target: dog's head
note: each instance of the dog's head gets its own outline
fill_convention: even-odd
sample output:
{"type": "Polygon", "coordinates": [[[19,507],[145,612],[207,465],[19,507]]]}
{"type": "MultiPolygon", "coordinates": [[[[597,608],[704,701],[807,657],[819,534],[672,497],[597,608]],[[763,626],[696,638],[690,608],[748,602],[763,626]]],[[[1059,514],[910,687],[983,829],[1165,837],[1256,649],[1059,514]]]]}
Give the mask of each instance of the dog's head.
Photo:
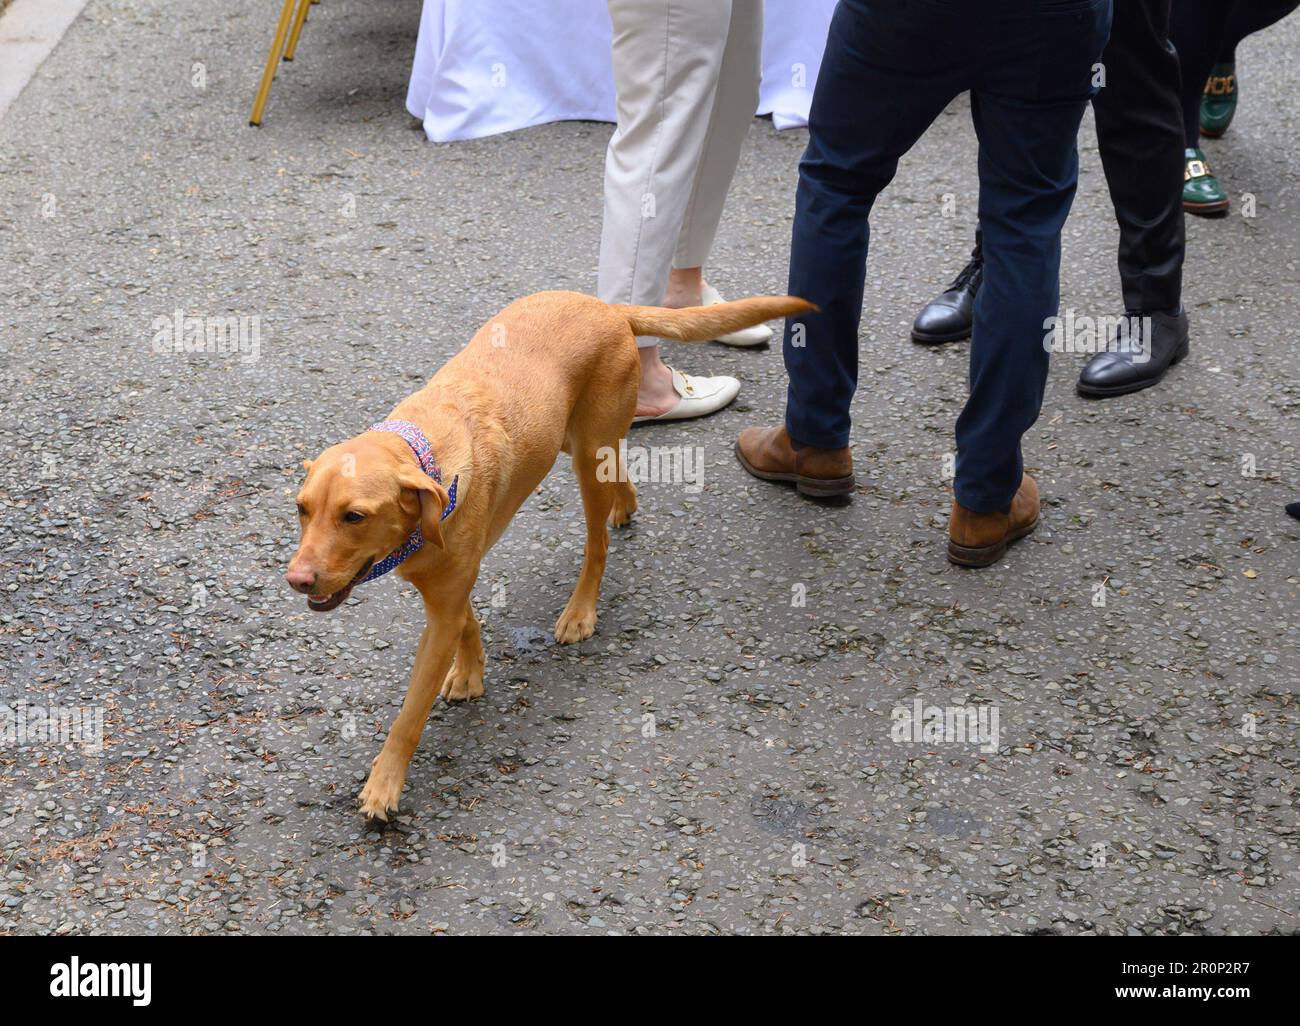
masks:
{"type": "Polygon", "coordinates": [[[316,460],[303,462],[308,474],[296,498],[301,541],[285,576],[291,587],[306,596],[309,609],[324,612],[338,607],[375,564],[400,547],[419,523],[426,544],[444,548],[440,517],[449,500],[447,490],[422,471],[404,442],[394,435],[366,433],[325,450],[316,460]]]}

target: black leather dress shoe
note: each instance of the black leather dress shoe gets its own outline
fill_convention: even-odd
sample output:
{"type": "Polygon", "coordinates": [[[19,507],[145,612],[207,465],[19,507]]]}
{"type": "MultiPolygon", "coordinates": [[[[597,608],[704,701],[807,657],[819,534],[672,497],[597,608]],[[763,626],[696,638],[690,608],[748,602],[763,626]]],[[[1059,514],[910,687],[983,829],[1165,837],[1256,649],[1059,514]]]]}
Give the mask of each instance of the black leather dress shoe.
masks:
{"type": "Polygon", "coordinates": [[[970,338],[972,329],[974,301],[982,280],[983,267],[981,234],[977,232],[975,245],[970,261],[957,277],[949,288],[926,305],[915,318],[912,330],[912,341],[922,344],[938,344],[970,338]]]}
{"type": "Polygon", "coordinates": [[[1300,521],[1300,501],[1299,501],[1288,504],[1285,508],[1287,513],[1300,521]]]}
{"type": "Polygon", "coordinates": [[[1129,313],[1123,321],[1117,337],[1109,341],[1108,351],[1098,353],[1083,368],[1077,386],[1078,395],[1093,398],[1106,398],[1134,392],[1157,384],[1165,375],[1169,368],[1187,356],[1189,351],[1189,328],[1186,312],[1175,315],[1158,313],[1147,315],[1129,313]],[[1149,324],[1149,338],[1139,337],[1140,324],[1149,324]]]}

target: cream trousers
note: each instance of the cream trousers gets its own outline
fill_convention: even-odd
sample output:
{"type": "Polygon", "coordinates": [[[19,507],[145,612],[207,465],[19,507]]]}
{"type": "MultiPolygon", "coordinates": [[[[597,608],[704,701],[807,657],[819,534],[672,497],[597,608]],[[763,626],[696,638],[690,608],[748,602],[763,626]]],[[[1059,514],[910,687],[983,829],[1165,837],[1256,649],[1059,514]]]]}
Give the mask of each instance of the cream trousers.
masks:
{"type": "MultiPolygon", "coordinates": [[[[742,146],[757,107],[761,66],[763,0],[608,0],[613,30],[613,62],[617,102],[617,125],[607,149],[603,217],[597,295],[607,302],[658,305],[664,300],[670,268],[702,267],[709,255],[742,146]]],[[[658,338],[637,338],[640,346],[656,345],[658,338]]]]}

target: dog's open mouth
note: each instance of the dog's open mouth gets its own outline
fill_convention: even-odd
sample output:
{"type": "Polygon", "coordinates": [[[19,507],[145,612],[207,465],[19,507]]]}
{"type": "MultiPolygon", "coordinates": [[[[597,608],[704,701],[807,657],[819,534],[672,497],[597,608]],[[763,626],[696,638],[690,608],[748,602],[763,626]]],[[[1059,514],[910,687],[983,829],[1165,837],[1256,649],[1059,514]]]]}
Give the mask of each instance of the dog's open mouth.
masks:
{"type": "Polygon", "coordinates": [[[354,586],[359,583],[369,571],[374,562],[373,558],[367,560],[361,569],[348,584],[341,589],[331,594],[316,596],[307,596],[307,607],[313,611],[327,612],[336,608],[346,600],[354,586]]]}

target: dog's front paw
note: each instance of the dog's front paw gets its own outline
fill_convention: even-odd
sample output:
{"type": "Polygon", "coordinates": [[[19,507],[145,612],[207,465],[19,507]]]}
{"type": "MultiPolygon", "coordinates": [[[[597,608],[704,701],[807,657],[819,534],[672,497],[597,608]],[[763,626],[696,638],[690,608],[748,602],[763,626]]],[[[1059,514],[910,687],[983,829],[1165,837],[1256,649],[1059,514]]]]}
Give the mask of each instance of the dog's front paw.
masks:
{"type": "Polygon", "coordinates": [[[481,662],[464,667],[459,657],[449,671],[440,690],[440,696],[447,701],[461,701],[480,698],[484,693],[484,668],[481,662]]]}
{"type": "Polygon", "coordinates": [[[566,608],[556,623],[554,634],[557,641],[562,644],[570,644],[587,639],[594,633],[597,617],[595,607],[575,609],[571,606],[566,608]]]}
{"type": "Polygon", "coordinates": [[[394,769],[391,760],[386,760],[382,753],[373,761],[371,773],[359,798],[359,806],[361,813],[369,819],[387,821],[389,812],[397,812],[400,794],[404,783],[405,769],[394,769]]]}

